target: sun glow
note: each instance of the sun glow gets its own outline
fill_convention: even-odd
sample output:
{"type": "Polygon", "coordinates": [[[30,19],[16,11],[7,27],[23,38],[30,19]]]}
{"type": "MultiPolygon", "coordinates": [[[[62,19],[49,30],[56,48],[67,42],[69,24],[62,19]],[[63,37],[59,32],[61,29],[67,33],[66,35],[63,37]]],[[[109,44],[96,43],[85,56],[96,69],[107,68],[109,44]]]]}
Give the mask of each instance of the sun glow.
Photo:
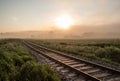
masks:
{"type": "Polygon", "coordinates": [[[64,16],[59,16],[61,17],[56,18],[55,23],[57,27],[62,29],[66,29],[71,28],[69,27],[73,24],[73,20],[70,16],[66,15],[62,15],[64,16]]]}

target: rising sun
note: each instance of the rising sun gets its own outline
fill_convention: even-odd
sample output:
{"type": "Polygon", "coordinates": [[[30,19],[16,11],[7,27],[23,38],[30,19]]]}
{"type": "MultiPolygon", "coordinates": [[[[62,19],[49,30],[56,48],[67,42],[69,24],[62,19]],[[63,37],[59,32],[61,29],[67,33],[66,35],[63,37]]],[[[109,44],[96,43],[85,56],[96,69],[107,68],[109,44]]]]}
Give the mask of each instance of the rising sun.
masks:
{"type": "Polygon", "coordinates": [[[66,15],[62,15],[64,16],[61,16],[55,19],[55,23],[57,27],[63,29],[67,29],[73,24],[73,20],[70,16],[66,15]]]}

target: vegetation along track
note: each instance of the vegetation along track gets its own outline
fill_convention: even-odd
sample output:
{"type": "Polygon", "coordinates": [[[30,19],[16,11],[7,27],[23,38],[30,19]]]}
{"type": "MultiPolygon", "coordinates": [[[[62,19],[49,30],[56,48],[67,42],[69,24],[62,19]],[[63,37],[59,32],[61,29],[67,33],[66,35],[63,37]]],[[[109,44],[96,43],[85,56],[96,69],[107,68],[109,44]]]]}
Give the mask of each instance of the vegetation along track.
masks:
{"type": "Polygon", "coordinates": [[[25,46],[26,45],[33,50],[41,54],[45,57],[48,58],[49,63],[53,66],[51,67],[55,67],[53,68],[56,69],[59,73],[59,71],[63,73],[63,75],[70,77],[75,81],[120,81],[120,71],[115,70],[109,67],[107,67],[93,63],[79,59],[79,58],[68,55],[61,52],[46,48],[36,44],[32,43],[33,42],[24,41],[25,46]]]}

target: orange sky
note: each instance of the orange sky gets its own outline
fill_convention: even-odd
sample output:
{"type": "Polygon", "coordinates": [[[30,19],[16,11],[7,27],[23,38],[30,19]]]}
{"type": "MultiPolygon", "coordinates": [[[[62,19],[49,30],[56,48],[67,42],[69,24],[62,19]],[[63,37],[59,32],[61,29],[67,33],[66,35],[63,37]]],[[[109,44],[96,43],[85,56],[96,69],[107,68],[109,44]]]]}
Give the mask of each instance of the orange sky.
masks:
{"type": "Polygon", "coordinates": [[[60,16],[66,14],[67,14],[73,18],[75,22],[74,25],[79,25],[79,27],[82,27],[83,25],[87,26],[86,25],[91,27],[95,25],[112,25],[117,24],[117,25],[118,30],[120,30],[120,26],[118,25],[120,22],[120,15],[119,17],[120,11],[120,0],[0,0],[0,11],[1,9],[0,18],[0,32],[5,32],[18,31],[37,30],[50,30],[55,29],[55,25],[54,20],[60,16]]]}

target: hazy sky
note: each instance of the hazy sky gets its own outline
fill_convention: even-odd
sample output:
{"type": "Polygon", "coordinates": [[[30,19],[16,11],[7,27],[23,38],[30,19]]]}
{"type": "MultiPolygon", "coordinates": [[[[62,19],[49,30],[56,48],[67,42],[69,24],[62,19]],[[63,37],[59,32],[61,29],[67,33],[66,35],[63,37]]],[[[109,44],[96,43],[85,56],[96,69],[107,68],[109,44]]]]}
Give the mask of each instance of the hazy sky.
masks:
{"type": "Polygon", "coordinates": [[[31,30],[43,30],[51,28],[55,24],[54,22],[55,18],[56,18],[62,15],[66,14],[70,16],[75,20],[74,25],[88,25],[92,26],[93,25],[116,24],[120,24],[120,0],[0,0],[0,32],[16,31],[31,30]]]}

